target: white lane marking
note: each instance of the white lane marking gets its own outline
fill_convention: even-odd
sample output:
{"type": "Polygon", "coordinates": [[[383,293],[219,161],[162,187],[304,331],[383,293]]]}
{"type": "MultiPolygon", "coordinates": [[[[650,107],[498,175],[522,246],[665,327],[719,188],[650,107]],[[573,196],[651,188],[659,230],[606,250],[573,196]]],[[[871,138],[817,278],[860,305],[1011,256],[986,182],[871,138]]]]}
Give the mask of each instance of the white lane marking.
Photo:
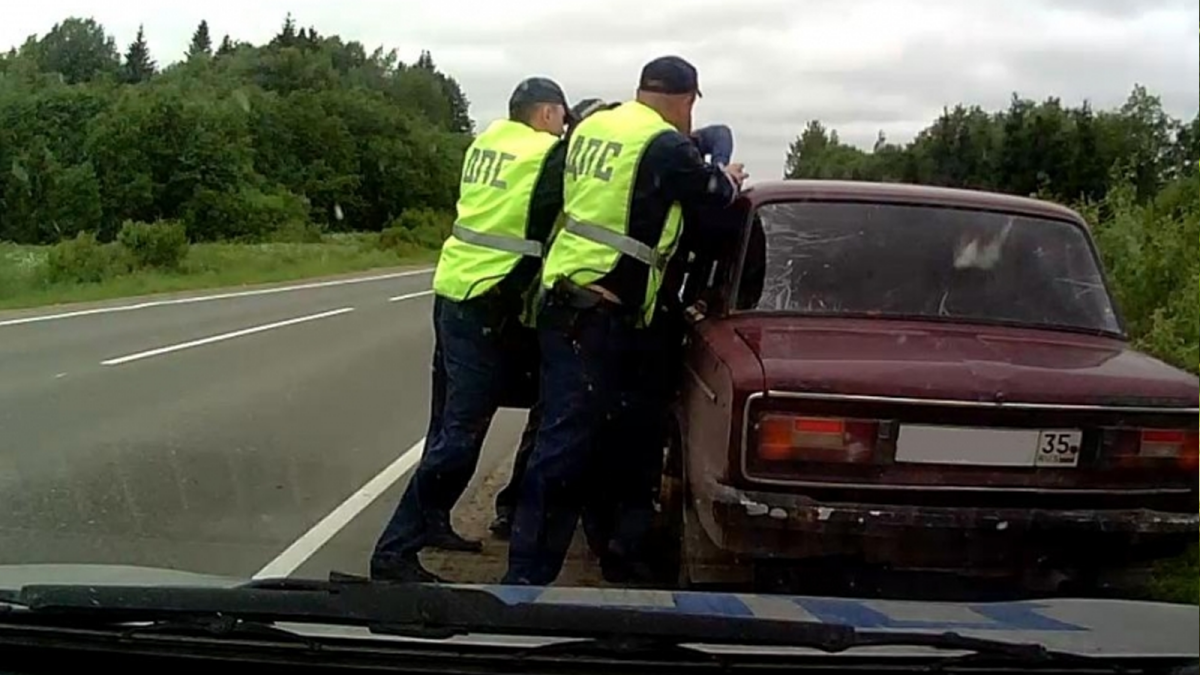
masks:
{"type": "Polygon", "coordinates": [[[0,321],[0,327],[11,326],[109,313],[130,311],[158,307],[254,296],[372,282],[419,275],[433,272],[432,268],[363,277],[310,283],[281,287],[222,293],[211,295],[151,301],[128,305],[105,307],[54,314],[25,317],[0,321]]]}
{"type": "Polygon", "coordinates": [[[415,466],[422,455],[426,438],[421,438],[391,464],[360,488],[275,558],[253,575],[254,579],[286,577],[294,572],[415,466]]]}
{"type": "Polygon", "coordinates": [[[432,290],[427,290],[425,291],[417,292],[405,294],[389,298],[388,302],[397,302],[432,295],[434,291],[432,290]]]}
{"type": "Polygon", "coordinates": [[[102,361],[100,365],[113,366],[191,348],[305,322],[326,318],[354,311],[353,307],[348,307],[315,314],[309,315],[221,334],[186,342],[162,347],[102,361]]]}

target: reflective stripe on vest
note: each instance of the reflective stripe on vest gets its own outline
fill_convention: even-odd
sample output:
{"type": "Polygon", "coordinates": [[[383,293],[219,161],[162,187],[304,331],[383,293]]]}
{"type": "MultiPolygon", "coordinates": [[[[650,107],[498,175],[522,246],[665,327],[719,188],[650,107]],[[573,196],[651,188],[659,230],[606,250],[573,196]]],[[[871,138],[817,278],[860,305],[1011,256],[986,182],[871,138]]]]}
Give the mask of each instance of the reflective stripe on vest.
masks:
{"type": "Polygon", "coordinates": [[[564,180],[564,208],[567,218],[564,228],[554,238],[546,254],[542,275],[542,286],[549,289],[560,279],[565,278],[584,286],[597,282],[613,270],[623,255],[648,265],[647,285],[641,303],[640,325],[648,325],[653,317],[655,302],[665,269],[677,246],[681,231],[682,211],[678,203],[669,208],[659,240],[652,246],[629,236],[629,211],[638,170],[646,148],[658,135],[675,130],[658,113],[643,104],[632,102],[588,116],[572,131],[564,180]]]}
{"type": "Polygon", "coordinates": [[[564,229],[576,235],[589,240],[612,248],[651,267],[661,269],[665,267],[666,261],[656,250],[635,238],[620,234],[600,226],[568,218],[564,229]]]}
{"type": "Polygon", "coordinates": [[[542,254],[543,245],[539,242],[522,238],[476,232],[458,223],[454,223],[451,235],[464,242],[478,246],[516,254],[519,255],[540,258],[542,254]]]}
{"type": "Polygon", "coordinates": [[[450,236],[443,245],[433,281],[433,290],[440,296],[457,301],[464,301],[483,294],[492,289],[509,274],[524,257],[542,257],[542,242],[526,239],[531,199],[548,153],[560,139],[551,134],[538,131],[522,123],[498,119],[475,139],[467,151],[461,176],[456,220],[450,236]]]}

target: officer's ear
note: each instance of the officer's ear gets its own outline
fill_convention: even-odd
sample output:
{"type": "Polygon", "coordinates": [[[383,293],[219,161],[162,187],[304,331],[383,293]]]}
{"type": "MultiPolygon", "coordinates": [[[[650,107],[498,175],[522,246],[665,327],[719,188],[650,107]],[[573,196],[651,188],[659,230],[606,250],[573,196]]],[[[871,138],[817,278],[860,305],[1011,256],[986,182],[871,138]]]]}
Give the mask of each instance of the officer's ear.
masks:
{"type": "Polygon", "coordinates": [[[529,110],[527,119],[523,120],[527,125],[537,130],[550,133],[561,137],[564,130],[565,108],[559,104],[545,103],[537,103],[529,110]]]}

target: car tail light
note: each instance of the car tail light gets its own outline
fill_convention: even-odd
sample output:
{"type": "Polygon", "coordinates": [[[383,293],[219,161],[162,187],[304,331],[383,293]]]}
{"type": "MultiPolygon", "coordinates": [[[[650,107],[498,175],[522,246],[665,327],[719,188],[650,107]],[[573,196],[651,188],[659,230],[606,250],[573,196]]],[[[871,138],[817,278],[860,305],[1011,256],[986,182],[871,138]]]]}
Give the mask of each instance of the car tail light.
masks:
{"type": "Polygon", "coordinates": [[[1118,466],[1131,467],[1160,466],[1164,464],[1176,464],[1185,469],[1197,470],[1197,453],[1200,442],[1200,434],[1192,430],[1154,429],[1141,429],[1139,430],[1111,430],[1109,455],[1118,466]]]}
{"type": "Polygon", "coordinates": [[[783,414],[769,413],[760,417],[757,432],[758,441],[757,452],[759,459],[766,461],[793,461],[831,463],[870,463],[873,459],[879,425],[877,421],[819,417],[807,417],[783,414]]]}

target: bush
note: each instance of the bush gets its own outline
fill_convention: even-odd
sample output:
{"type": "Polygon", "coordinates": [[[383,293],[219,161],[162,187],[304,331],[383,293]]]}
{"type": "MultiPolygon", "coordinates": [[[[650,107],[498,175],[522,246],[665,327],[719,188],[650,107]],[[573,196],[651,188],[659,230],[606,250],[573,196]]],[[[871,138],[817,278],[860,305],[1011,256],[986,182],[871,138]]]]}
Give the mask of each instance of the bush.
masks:
{"type": "Polygon", "coordinates": [[[309,223],[310,204],[307,199],[285,190],[264,191],[251,187],[244,187],[236,191],[220,192],[206,189],[200,190],[189,203],[185,217],[189,233],[198,241],[231,240],[245,242],[261,242],[269,239],[273,233],[285,228],[309,223]]]}
{"type": "Polygon", "coordinates": [[[92,232],[81,232],[73,239],[63,241],[55,245],[50,249],[45,265],[46,280],[51,283],[97,283],[111,277],[130,272],[129,261],[121,247],[116,244],[100,244],[92,232]]]}
{"type": "Polygon", "coordinates": [[[117,240],[130,254],[137,267],[177,270],[189,251],[189,245],[186,231],[182,224],[173,222],[146,223],[126,221],[118,233],[117,240]]]}
{"type": "Polygon", "coordinates": [[[45,256],[34,252],[34,250],[0,242],[0,299],[13,296],[32,285],[45,280],[39,276],[45,265],[45,256]]]}
{"type": "Polygon", "coordinates": [[[381,247],[394,249],[396,245],[405,245],[434,250],[439,249],[450,234],[453,223],[453,217],[447,213],[430,209],[407,209],[381,233],[381,247]]]}
{"type": "Polygon", "coordinates": [[[1194,175],[1167,186],[1153,203],[1141,205],[1134,201],[1132,188],[1126,185],[1116,186],[1102,203],[1085,211],[1096,224],[1095,231],[1116,300],[1124,315],[1130,335],[1137,347],[1165,361],[1193,372],[1200,372],[1200,305],[1197,301],[1197,291],[1200,286],[1200,261],[1196,257],[1196,242],[1200,235],[1200,208],[1194,198],[1198,185],[1194,175]]]}
{"type": "Polygon", "coordinates": [[[1175,290],[1165,306],[1155,308],[1151,316],[1149,329],[1134,340],[1137,347],[1167,362],[1195,373],[1200,373],[1200,306],[1197,302],[1196,290],[1200,283],[1200,264],[1193,271],[1189,285],[1175,290]]]}
{"type": "Polygon", "coordinates": [[[410,253],[420,247],[412,231],[400,226],[392,226],[383,230],[380,234],[378,240],[378,247],[383,250],[394,251],[401,253],[410,253]]]}
{"type": "Polygon", "coordinates": [[[267,237],[271,243],[292,243],[313,244],[323,242],[325,234],[324,228],[317,224],[309,222],[290,221],[278,227],[267,237]]]}

